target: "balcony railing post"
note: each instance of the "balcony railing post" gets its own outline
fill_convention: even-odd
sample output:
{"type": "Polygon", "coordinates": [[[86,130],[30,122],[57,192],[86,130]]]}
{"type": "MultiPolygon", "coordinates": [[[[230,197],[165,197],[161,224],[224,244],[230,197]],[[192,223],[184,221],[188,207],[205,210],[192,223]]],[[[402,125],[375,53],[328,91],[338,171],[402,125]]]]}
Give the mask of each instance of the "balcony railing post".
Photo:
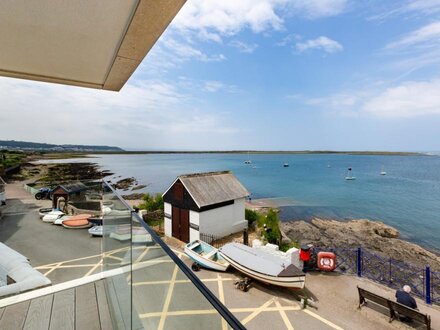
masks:
{"type": "Polygon", "coordinates": [[[357,250],[357,276],[360,277],[362,276],[362,252],[361,247],[358,247],[357,250]]]}
{"type": "Polygon", "coordinates": [[[425,269],[425,301],[427,304],[431,304],[432,303],[431,294],[431,274],[430,267],[428,264],[425,269]]]}

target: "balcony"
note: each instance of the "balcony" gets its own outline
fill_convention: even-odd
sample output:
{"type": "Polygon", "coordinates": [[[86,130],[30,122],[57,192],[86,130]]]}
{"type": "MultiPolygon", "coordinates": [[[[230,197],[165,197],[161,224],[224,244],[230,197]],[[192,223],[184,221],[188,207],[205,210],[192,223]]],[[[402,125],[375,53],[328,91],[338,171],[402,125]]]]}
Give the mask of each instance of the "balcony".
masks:
{"type": "MultiPolygon", "coordinates": [[[[51,280],[53,285],[13,295],[0,300],[0,328],[11,329],[19,328],[34,329],[46,328],[55,329],[65,328],[78,329],[148,329],[152,328],[169,329],[244,328],[231,313],[187,266],[182,260],[182,252],[175,253],[149,228],[138,214],[105,182],[86,182],[87,189],[68,202],[70,212],[102,215],[102,237],[89,237],[83,230],[62,228],[38,220],[37,211],[9,213],[9,216],[27,217],[26,222],[33,221],[32,227],[41,236],[37,239],[29,238],[31,242],[47,240],[46,245],[35,246],[31,257],[31,263],[37,256],[42,261],[57,258],[58,254],[52,252],[56,244],[64,244],[59,247],[60,255],[64,249],[72,259],[36,266],[38,270],[51,280]],[[90,251],[89,255],[84,256],[84,248],[90,251]],[[79,254],[75,256],[75,245],[79,254]],[[43,256],[46,251],[49,255],[43,256]],[[58,239],[54,239],[56,233],[58,239]],[[88,242],[87,246],[81,246],[88,242]]],[[[16,247],[24,242],[15,242],[16,247]]]]}

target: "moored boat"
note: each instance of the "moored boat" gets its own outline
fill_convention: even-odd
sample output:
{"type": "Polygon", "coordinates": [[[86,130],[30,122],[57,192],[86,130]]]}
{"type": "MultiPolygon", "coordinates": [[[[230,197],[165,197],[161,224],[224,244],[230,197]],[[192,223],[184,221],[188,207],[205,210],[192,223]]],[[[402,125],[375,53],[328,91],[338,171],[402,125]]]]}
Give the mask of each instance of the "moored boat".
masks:
{"type": "Polygon", "coordinates": [[[288,264],[280,258],[261,250],[238,243],[229,243],[218,250],[222,256],[237,270],[246,275],[262,282],[278,286],[302,289],[305,283],[305,274],[299,268],[292,264],[288,264]]]}
{"type": "Polygon", "coordinates": [[[229,261],[228,263],[219,252],[220,251],[207,243],[200,240],[196,240],[185,245],[185,253],[197,264],[205,268],[221,271],[226,271],[229,266],[229,261]]]}

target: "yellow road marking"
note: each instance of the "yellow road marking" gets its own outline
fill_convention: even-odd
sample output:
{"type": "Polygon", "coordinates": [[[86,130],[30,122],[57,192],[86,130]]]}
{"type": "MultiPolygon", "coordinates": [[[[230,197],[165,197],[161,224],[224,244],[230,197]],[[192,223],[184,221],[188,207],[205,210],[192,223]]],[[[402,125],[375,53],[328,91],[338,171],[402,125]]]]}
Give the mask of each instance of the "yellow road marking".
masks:
{"type": "Polygon", "coordinates": [[[47,272],[43,275],[46,276],[55,270],[60,266],[61,266],[62,263],[60,263],[58,264],[53,267],[47,272]]]}
{"type": "Polygon", "coordinates": [[[139,317],[143,319],[145,318],[158,317],[163,317],[164,315],[169,316],[175,316],[196,315],[216,314],[219,312],[215,309],[212,309],[208,310],[197,310],[177,311],[173,311],[165,313],[161,312],[156,312],[140,314],[139,317]]]}
{"type": "MultiPolygon", "coordinates": [[[[61,265],[56,268],[73,268],[80,267],[78,268],[85,267],[92,267],[96,264],[80,264],[76,265],[61,265]]],[[[35,267],[35,269],[39,270],[50,269],[56,266],[41,266],[39,267],[35,267]]]]}
{"type": "MultiPolygon", "coordinates": [[[[225,304],[225,299],[224,295],[223,282],[221,277],[218,273],[217,275],[217,279],[219,295],[219,299],[221,303],[225,304]]],[[[221,318],[222,322],[222,330],[226,330],[227,328],[227,324],[224,318],[223,317],[221,318]]]]}
{"type": "MultiPolygon", "coordinates": [[[[169,280],[164,280],[162,281],[151,281],[135,282],[134,281],[133,286],[151,285],[160,284],[168,284],[172,282],[169,280]]],[[[225,278],[217,279],[213,278],[215,279],[199,279],[203,282],[208,282],[227,281],[231,281],[236,279],[230,278],[225,278]]],[[[178,283],[191,283],[191,281],[189,280],[176,280],[173,282],[178,283]]]]}
{"type": "MultiPolygon", "coordinates": [[[[300,307],[292,306],[288,306],[284,307],[268,307],[261,311],[264,312],[279,312],[280,310],[285,311],[299,311],[300,309],[300,307]]],[[[229,310],[234,313],[238,313],[253,312],[257,310],[256,308],[230,308],[229,310]]]]}
{"type": "Polygon", "coordinates": [[[146,248],[145,251],[142,252],[140,256],[136,259],[134,263],[139,263],[148,252],[149,250],[149,248],[146,248]]]}
{"type": "Polygon", "coordinates": [[[317,319],[331,327],[337,330],[342,330],[344,329],[327,320],[315,313],[308,310],[309,309],[304,309],[303,311],[313,317],[317,319]]]}
{"type": "Polygon", "coordinates": [[[273,302],[273,298],[271,299],[256,309],[241,322],[244,325],[250,321],[263,311],[264,311],[264,309],[271,305],[273,302]]]}
{"type": "MultiPolygon", "coordinates": [[[[144,313],[139,315],[140,318],[161,317],[165,314],[165,316],[176,316],[193,315],[212,314],[216,314],[219,312],[213,308],[209,310],[191,310],[173,311],[169,311],[165,313],[161,312],[144,313]]],[[[279,312],[280,310],[285,311],[297,311],[301,308],[294,306],[280,307],[268,307],[260,312],[279,312]]],[[[256,308],[230,308],[229,310],[233,313],[246,313],[258,311],[260,310],[260,306],[256,308]]]]}
{"type": "Polygon", "coordinates": [[[177,265],[175,265],[170,285],[167,294],[163,308],[158,328],[159,330],[163,330],[164,328],[165,321],[168,310],[171,300],[172,295],[174,288],[174,283],[176,279],[179,268],[177,265]]]}
{"type": "MultiPolygon", "coordinates": [[[[279,312],[285,324],[287,329],[290,330],[294,330],[294,329],[286,314],[284,310],[280,309],[279,312]]],[[[277,308],[282,308],[282,307],[278,300],[275,300],[275,304],[277,308]]]]}
{"type": "Polygon", "coordinates": [[[86,277],[84,276],[89,276],[91,274],[100,266],[102,266],[102,260],[93,267],[83,276],[86,277]]]}

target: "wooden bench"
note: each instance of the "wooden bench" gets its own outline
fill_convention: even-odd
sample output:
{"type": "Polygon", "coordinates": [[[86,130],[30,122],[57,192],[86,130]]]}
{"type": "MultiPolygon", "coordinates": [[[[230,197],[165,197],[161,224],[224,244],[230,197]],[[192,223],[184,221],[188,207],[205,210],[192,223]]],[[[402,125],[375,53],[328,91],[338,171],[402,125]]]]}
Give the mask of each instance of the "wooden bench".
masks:
{"type": "Polygon", "coordinates": [[[424,314],[416,310],[371,292],[361,288],[358,285],[359,301],[359,309],[368,302],[367,300],[372,302],[387,309],[389,316],[389,322],[391,322],[395,319],[398,319],[399,314],[405,316],[422,323],[426,325],[427,330],[431,330],[431,319],[428,314],[424,314]]]}

